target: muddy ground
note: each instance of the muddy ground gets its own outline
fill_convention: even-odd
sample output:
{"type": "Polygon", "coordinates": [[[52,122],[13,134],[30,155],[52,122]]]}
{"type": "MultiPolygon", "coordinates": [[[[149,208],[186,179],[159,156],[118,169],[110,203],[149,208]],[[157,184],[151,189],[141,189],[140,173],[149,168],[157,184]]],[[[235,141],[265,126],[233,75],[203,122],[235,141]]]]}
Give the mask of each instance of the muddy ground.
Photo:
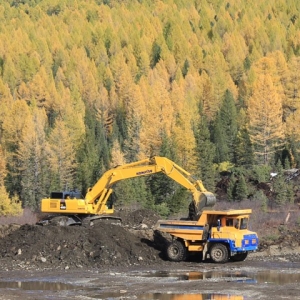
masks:
{"type": "Polygon", "coordinates": [[[279,239],[272,241],[261,241],[260,250],[248,256],[246,261],[237,263],[229,262],[221,265],[200,261],[195,257],[191,257],[187,262],[173,263],[166,260],[164,250],[168,242],[168,237],[160,235],[152,229],[159,217],[150,211],[144,210],[120,211],[122,218],[122,226],[102,222],[93,227],[86,228],[82,226],[68,227],[25,225],[7,225],[0,227],[0,299],[162,299],[166,300],[201,299],[222,299],[220,295],[227,295],[227,299],[300,299],[300,230],[283,231],[279,239]],[[219,297],[210,296],[217,293],[219,297]],[[180,299],[179,295],[186,295],[180,299]],[[240,298],[228,298],[236,296],[240,298]]]}

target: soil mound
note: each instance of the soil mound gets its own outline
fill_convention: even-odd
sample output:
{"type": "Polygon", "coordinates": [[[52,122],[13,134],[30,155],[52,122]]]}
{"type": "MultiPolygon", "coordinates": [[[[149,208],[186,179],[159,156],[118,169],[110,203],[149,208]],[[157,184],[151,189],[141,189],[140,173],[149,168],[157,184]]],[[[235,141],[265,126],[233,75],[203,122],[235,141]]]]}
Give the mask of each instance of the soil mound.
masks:
{"type": "Polygon", "coordinates": [[[120,213],[123,221],[121,226],[106,223],[101,221],[92,227],[75,226],[65,227],[49,225],[48,226],[28,225],[24,225],[16,229],[5,236],[1,239],[0,248],[0,256],[2,267],[8,266],[12,264],[20,267],[29,268],[55,268],[64,269],[86,267],[96,268],[105,267],[154,264],[157,260],[162,261],[159,257],[160,253],[160,247],[153,239],[154,236],[152,228],[159,218],[153,212],[145,210],[138,210],[136,211],[123,211],[120,213]]]}
{"type": "MultiPolygon", "coordinates": [[[[160,265],[167,263],[162,255],[170,237],[154,231],[153,227],[159,218],[154,212],[143,209],[133,211],[127,210],[118,211],[118,215],[122,218],[122,225],[108,223],[104,220],[97,221],[93,227],[77,226],[71,226],[67,227],[51,225],[46,226],[32,225],[6,225],[0,226],[0,270],[25,269],[59,269],[90,268],[107,269],[115,267],[125,267],[135,265],[160,265]]],[[[277,239],[260,239],[260,251],[253,256],[257,259],[268,260],[272,257],[281,257],[293,261],[300,258],[299,254],[300,248],[300,230],[280,230],[277,239]]]]}
{"type": "Polygon", "coordinates": [[[156,215],[153,211],[145,209],[141,209],[132,211],[128,210],[122,210],[117,213],[121,217],[122,221],[122,225],[125,227],[138,228],[152,228],[156,223],[159,219],[158,215],[156,215]]]}

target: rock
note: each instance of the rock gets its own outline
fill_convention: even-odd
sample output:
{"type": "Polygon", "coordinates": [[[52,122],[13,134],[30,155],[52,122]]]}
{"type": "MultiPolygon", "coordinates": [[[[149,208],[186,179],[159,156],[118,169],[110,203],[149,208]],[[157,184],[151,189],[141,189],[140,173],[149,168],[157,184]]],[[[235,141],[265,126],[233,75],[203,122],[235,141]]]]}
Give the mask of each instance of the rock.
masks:
{"type": "Polygon", "coordinates": [[[138,227],[141,229],[147,229],[149,227],[145,224],[142,224],[138,227]]]}

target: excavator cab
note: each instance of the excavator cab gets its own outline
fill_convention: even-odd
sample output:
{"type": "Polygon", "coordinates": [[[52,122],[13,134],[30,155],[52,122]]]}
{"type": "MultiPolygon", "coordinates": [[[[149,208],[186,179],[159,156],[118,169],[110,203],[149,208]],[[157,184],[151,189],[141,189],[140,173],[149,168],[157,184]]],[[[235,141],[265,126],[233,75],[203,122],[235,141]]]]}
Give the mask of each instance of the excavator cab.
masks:
{"type": "Polygon", "coordinates": [[[71,191],[55,192],[51,192],[50,197],[52,199],[82,199],[82,196],[80,192],[76,190],[75,191],[71,191]]]}

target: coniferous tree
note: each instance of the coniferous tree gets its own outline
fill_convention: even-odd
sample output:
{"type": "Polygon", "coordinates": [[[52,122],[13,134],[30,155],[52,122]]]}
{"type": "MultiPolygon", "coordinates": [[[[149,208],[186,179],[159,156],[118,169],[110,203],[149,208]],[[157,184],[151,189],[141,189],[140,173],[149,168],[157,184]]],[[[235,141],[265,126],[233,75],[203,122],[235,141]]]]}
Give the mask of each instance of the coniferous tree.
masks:
{"type": "Polygon", "coordinates": [[[24,206],[34,209],[38,208],[40,200],[44,197],[49,195],[49,190],[50,186],[48,184],[49,180],[48,175],[51,171],[48,162],[48,151],[45,132],[46,115],[45,111],[35,108],[33,115],[33,119],[27,132],[23,137],[18,150],[17,155],[20,162],[20,170],[22,178],[21,183],[22,188],[21,193],[21,197],[24,206]]]}
{"type": "Polygon", "coordinates": [[[107,142],[105,138],[104,126],[103,123],[96,118],[92,110],[88,106],[86,109],[86,115],[85,119],[86,129],[85,141],[82,146],[79,150],[77,155],[79,163],[78,170],[78,179],[77,179],[79,186],[76,188],[80,188],[85,195],[88,187],[93,186],[99,179],[102,175],[110,166],[110,157],[107,142]]]}
{"type": "Polygon", "coordinates": [[[4,183],[4,179],[7,173],[6,168],[6,164],[3,151],[1,145],[0,146],[0,216],[17,215],[21,213],[22,209],[21,203],[16,196],[11,197],[10,198],[8,193],[6,190],[4,183]]]}
{"type": "Polygon", "coordinates": [[[229,201],[233,201],[235,199],[236,189],[236,180],[234,175],[231,175],[229,179],[228,185],[227,188],[227,198],[229,201]]]}
{"type": "MultiPolygon", "coordinates": [[[[30,143],[30,134],[25,138],[26,127],[34,118],[35,106],[46,111],[47,120],[42,127],[45,134],[46,144],[58,121],[63,121],[69,133],[70,143],[80,163],[77,183],[85,188],[94,184],[104,171],[110,167],[113,142],[118,139],[121,152],[126,152],[127,160],[134,160],[151,155],[157,155],[164,141],[163,132],[178,143],[173,146],[180,165],[192,172],[198,167],[205,182],[210,176],[203,170],[204,164],[196,160],[195,150],[198,137],[194,128],[197,121],[196,99],[200,100],[208,123],[215,119],[211,132],[216,151],[215,163],[250,165],[254,163],[274,164],[274,153],[284,159],[282,148],[287,150],[291,167],[298,167],[300,163],[299,143],[300,139],[299,74],[299,39],[297,31],[298,21],[295,13],[299,10],[296,1],[280,2],[268,6],[265,2],[253,3],[233,1],[224,5],[220,2],[195,1],[192,6],[189,2],[171,0],[166,2],[136,1],[134,6],[130,1],[105,1],[84,3],[68,1],[67,5],[30,1],[3,2],[4,13],[1,18],[2,29],[0,43],[0,142],[6,155],[7,169],[6,186],[10,195],[14,192],[25,197],[24,188],[30,186],[32,178],[20,170],[29,152],[29,148],[19,156],[22,145],[30,145],[32,158],[34,148],[30,143]],[[246,122],[238,123],[237,137],[232,144],[233,123],[228,124],[229,114],[230,101],[238,96],[244,97],[247,110],[246,122]],[[85,105],[91,109],[90,122],[85,115],[85,105]],[[265,99],[269,99],[270,107],[264,107],[265,99]],[[226,97],[231,98],[224,110],[226,97]],[[255,16],[257,27],[251,24],[255,16]],[[22,100],[24,106],[15,109],[22,100]],[[273,87],[265,79],[268,75],[273,87]],[[108,126],[107,120],[113,120],[108,126]]],[[[49,190],[48,172],[46,167],[41,173],[41,191],[49,190]]]]}
{"type": "Polygon", "coordinates": [[[124,143],[123,151],[124,151],[127,162],[131,162],[136,161],[139,157],[141,151],[140,146],[140,135],[142,124],[142,116],[145,109],[142,97],[138,88],[137,87],[134,89],[134,93],[131,97],[127,102],[126,111],[126,126],[127,134],[126,132],[127,137],[124,143]]]}
{"type": "Polygon", "coordinates": [[[26,135],[30,132],[32,121],[30,111],[25,101],[23,100],[16,100],[9,111],[6,115],[2,125],[4,142],[4,146],[6,151],[7,163],[7,169],[8,173],[5,179],[5,183],[8,191],[11,196],[15,194],[19,196],[21,195],[22,187],[21,180],[22,182],[22,177],[20,168],[22,164],[18,155],[20,148],[21,143],[26,135]]]}
{"type": "Polygon", "coordinates": [[[225,134],[225,141],[227,145],[228,153],[228,160],[232,162],[233,161],[234,151],[234,143],[236,138],[237,130],[237,115],[236,108],[232,93],[228,90],[227,90],[225,94],[224,99],[222,105],[220,109],[220,116],[223,129],[223,133],[225,134]]]}
{"type": "Polygon", "coordinates": [[[247,127],[243,127],[238,131],[235,142],[234,148],[235,148],[234,152],[235,156],[234,161],[237,166],[249,166],[253,164],[254,158],[253,149],[250,137],[248,131],[247,127]]]}
{"type": "MultiPolygon", "coordinates": [[[[155,174],[147,179],[146,180],[149,186],[154,199],[156,205],[161,205],[159,204],[165,203],[168,205],[172,205],[174,193],[178,187],[178,184],[177,184],[165,174],[159,173],[160,174],[155,174]]],[[[159,156],[162,156],[174,161],[176,160],[175,157],[173,144],[170,138],[169,139],[165,132],[163,135],[162,144],[160,150],[159,156]]]]}
{"type": "Polygon", "coordinates": [[[57,120],[54,128],[50,135],[49,140],[49,162],[51,166],[52,172],[51,185],[51,190],[56,190],[54,189],[63,190],[74,189],[74,187],[77,163],[76,160],[76,152],[73,145],[70,137],[70,133],[63,121],[57,120]]]}
{"type": "Polygon", "coordinates": [[[226,138],[222,124],[220,113],[218,113],[215,120],[214,121],[212,132],[212,139],[214,144],[216,148],[216,152],[215,161],[217,163],[228,161],[228,150],[229,152],[226,142],[226,138]]]}
{"type": "Polygon", "coordinates": [[[213,165],[213,161],[215,157],[215,145],[211,142],[210,133],[208,126],[206,117],[202,111],[201,105],[199,109],[200,115],[200,119],[198,127],[196,130],[196,140],[197,146],[196,150],[197,156],[197,165],[198,165],[196,174],[203,182],[206,188],[211,191],[214,191],[215,183],[215,173],[213,165]]]}
{"type": "Polygon", "coordinates": [[[286,196],[287,198],[287,202],[291,204],[294,204],[295,200],[295,195],[294,188],[292,183],[288,182],[287,184],[286,182],[287,188],[286,196]]]}
{"type": "Polygon", "coordinates": [[[255,192],[253,196],[253,200],[256,201],[260,202],[261,204],[261,209],[265,212],[267,211],[268,205],[268,199],[264,192],[261,190],[259,190],[255,192]]]}
{"type": "Polygon", "coordinates": [[[216,146],[217,152],[216,161],[220,163],[221,162],[228,161],[233,162],[234,158],[234,145],[237,133],[237,115],[236,108],[233,97],[230,91],[227,90],[225,94],[223,102],[219,112],[216,117],[214,128],[214,137],[213,139],[216,146]]]}
{"type": "Polygon", "coordinates": [[[252,96],[249,100],[248,109],[250,126],[249,127],[249,131],[252,143],[253,143],[255,156],[257,163],[270,164],[274,156],[275,151],[282,147],[283,134],[282,111],[282,105],[272,81],[271,75],[260,75],[254,86],[255,88],[252,96]]]}
{"type": "Polygon", "coordinates": [[[247,199],[248,194],[248,190],[244,175],[242,174],[241,174],[238,179],[238,180],[236,184],[236,198],[239,202],[240,201],[247,199]]]}
{"type": "Polygon", "coordinates": [[[286,184],[283,172],[283,169],[280,161],[279,160],[276,166],[277,175],[273,178],[273,188],[275,195],[275,201],[279,206],[283,206],[287,201],[288,192],[287,191],[287,184],[286,184]]]}

